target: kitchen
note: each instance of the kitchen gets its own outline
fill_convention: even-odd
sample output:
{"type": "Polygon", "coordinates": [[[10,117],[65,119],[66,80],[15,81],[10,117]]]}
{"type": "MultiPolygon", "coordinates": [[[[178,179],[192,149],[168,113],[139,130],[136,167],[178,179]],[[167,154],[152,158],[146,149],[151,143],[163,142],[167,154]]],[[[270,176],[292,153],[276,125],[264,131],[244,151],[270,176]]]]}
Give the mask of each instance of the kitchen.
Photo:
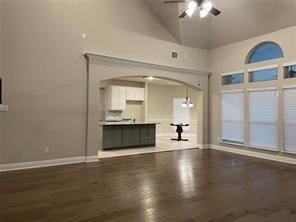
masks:
{"type": "Polygon", "coordinates": [[[198,123],[197,118],[200,107],[195,105],[200,102],[201,93],[191,88],[185,86],[179,82],[148,76],[146,77],[128,77],[103,81],[100,84],[100,107],[102,107],[100,111],[99,134],[100,138],[99,155],[100,158],[141,153],[158,152],[179,149],[197,148],[197,127],[198,123]],[[177,138],[176,127],[170,124],[180,124],[181,123],[190,125],[182,127],[186,138],[182,141],[171,140],[177,138]],[[189,139],[189,141],[184,140],[189,139]]]}

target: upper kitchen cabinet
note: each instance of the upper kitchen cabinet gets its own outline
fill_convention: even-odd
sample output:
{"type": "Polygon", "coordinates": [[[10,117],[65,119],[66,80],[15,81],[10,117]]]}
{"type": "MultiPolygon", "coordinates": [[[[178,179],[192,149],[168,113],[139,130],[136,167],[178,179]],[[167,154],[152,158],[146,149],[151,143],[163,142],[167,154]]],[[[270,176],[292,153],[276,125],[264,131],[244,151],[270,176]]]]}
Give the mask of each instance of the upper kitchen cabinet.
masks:
{"type": "Polygon", "coordinates": [[[126,87],[116,86],[108,86],[106,90],[106,107],[108,110],[115,111],[125,110],[126,108],[126,101],[127,91],[126,87]]]}
{"type": "Polygon", "coordinates": [[[143,95],[145,95],[144,88],[134,87],[126,87],[126,95],[127,95],[126,97],[127,101],[144,101],[145,96],[143,95]]]}

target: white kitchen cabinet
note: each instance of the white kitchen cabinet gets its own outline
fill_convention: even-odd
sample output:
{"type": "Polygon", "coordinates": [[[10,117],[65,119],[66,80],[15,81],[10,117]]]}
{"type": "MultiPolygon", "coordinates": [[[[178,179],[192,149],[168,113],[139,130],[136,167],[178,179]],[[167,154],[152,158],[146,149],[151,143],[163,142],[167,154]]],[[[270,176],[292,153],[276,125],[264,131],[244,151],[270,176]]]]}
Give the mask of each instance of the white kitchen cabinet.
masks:
{"type": "Polygon", "coordinates": [[[145,88],[133,87],[126,87],[127,91],[127,96],[126,100],[129,101],[144,101],[145,94],[144,89],[145,88]]]}
{"type": "Polygon", "coordinates": [[[126,98],[127,92],[126,87],[118,86],[108,86],[106,90],[106,106],[107,110],[116,111],[125,110],[126,108],[126,98]]]}

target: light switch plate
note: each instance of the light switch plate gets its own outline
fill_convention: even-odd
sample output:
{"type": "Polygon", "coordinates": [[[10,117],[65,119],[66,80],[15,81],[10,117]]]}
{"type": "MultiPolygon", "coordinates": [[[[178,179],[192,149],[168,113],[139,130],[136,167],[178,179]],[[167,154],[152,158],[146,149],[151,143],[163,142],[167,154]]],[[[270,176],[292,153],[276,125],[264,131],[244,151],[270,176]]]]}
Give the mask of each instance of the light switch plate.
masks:
{"type": "Polygon", "coordinates": [[[0,112],[8,112],[8,105],[6,105],[0,104],[0,112]]]}

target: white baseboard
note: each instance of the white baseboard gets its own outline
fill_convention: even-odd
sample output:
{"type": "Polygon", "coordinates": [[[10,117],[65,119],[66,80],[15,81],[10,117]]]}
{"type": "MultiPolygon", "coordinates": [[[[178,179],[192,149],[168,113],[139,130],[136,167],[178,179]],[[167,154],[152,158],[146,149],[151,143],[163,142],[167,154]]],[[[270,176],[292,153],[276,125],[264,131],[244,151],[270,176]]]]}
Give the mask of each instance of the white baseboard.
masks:
{"type": "Polygon", "coordinates": [[[296,158],[281,156],[273,154],[262,153],[254,151],[242,149],[243,148],[232,148],[224,146],[216,145],[212,144],[208,146],[210,147],[209,148],[222,151],[234,153],[244,155],[258,158],[275,161],[287,163],[292,164],[296,164],[296,158]]]}
{"type": "Polygon", "coordinates": [[[94,155],[96,156],[89,156],[85,157],[85,161],[86,163],[95,162],[99,161],[98,155],[94,155]]]}
{"type": "MultiPolygon", "coordinates": [[[[6,164],[0,165],[0,172],[17,170],[37,168],[53,166],[70,164],[79,163],[87,163],[99,161],[98,156],[80,156],[82,157],[77,157],[58,159],[39,161],[26,162],[22,163],[18,163],[6,164]]],[[[254,151],[242,149],[240,148],[232,148],[224,146],[211,144],[200,144],[198,147],[201,149],[213,149],[228,152],[259,158],[269,160],[287,163],[292,164],[296,164],[296,158],[294,158],[282,156],[271,154],[262,153],[254,151]]]]}
{"type": "Polygon", "coordinates": [[[98,156],[90,156],[84,157],[86,156],[83,156],[79,157],[75,157],[59,159],[46,160],[42,161],[37,161],[18,163],[6,164],[0,165],[0,172],[17,170],[28,169],[46,167],[53,166],[70,164],[79,163],[86,163],[98,161],[98,156]]]}
{"type": "Polygon", "coordinates": [[[209,144],[198,144],[198,148],[201,149],[209,149],[211,145],[209,144]]]}

